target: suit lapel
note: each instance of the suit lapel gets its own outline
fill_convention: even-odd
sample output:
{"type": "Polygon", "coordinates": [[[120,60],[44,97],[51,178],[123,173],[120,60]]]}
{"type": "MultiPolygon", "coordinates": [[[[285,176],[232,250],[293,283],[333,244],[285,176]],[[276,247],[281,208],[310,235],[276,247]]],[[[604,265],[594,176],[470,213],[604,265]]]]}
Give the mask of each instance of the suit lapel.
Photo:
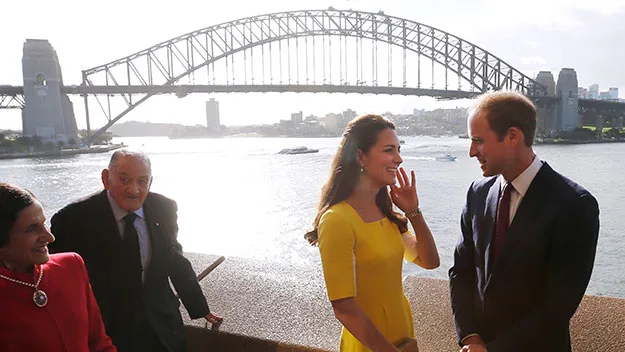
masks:
{"type": "Polygon", "coordinates": [[[145,280],[144,287],[146,287],[148,283],[152,281],[154,274],[161,271],[157,267],[163,261],[159,259],[163,259],[167,255],[166,251],[168,248],[165,235],[159,218],[159,212],[154,203],[150,201],[149,195],[143,205],[145,220],[149,234],[151,249],[151,258],[145,280]]]}
{"type": "Polygon", "coordinates": [[[497,209],[501,186],[499,176],[489,190],[486,201],[486,205],[484,217],[484,245],[483,243],[485,266],[485,270],[487,277],[487,284],[490,279],[492,268],[490,257],[492,238],[495,228],[495,224],[497,209]]]}
{"type": "Polygon", "coordinates": [[[545,163],[541,168],[532,182],[520,204],[511,223],[502,245],[500,254],[497,261],[493,267],[493,273],[496,274],[507,262],[514,254],[514,252],[524,247],[524,243],[533,240],[533,235],[537,232],[531,228],[540,228],[556,214],[553,211],[554,207],[548,205],[552,202],[549,198],[549,180],[553,170],[545,163]]]}
{"type": "Polygon", "coordinates": [[[116,220],[109,202],[106,189],[98,195],[98,200],[97,207],[100,208],[101,220],[100,228],[103,242],[108,243],[112,244],[115,249],[117,244],[121,243],[121,235],[118,228],[116,220]]]}

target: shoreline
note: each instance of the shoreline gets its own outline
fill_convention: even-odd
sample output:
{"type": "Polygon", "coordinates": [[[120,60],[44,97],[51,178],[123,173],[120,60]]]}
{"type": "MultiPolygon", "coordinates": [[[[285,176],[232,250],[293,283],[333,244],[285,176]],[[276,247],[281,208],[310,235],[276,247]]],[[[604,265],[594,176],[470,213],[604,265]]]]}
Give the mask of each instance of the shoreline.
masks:
{"type": "Polygon", "coordinates": [[[609,139],[587,140],[578,140],[556,139],[549,139],[545,140],[540,140],[542,141],[536,140],[534,143],[538,145],[546,144],[547,145],[562,145],[583,144],[591,144],[614,143],[625,143],[625,139],[609,139]]]}
{"type": "Polygon", "coordinates": [[[44,157],[55,157],[75,155],[83,154],[104,153],[125,147],[125,144],[115,144],[111,145],[93,146],[87,148],[77,149],[64,149],[52,151],[29,152],[23,153],[14,153],[0,154],[0,160],[15,159],[33,158],[44,157]]]}

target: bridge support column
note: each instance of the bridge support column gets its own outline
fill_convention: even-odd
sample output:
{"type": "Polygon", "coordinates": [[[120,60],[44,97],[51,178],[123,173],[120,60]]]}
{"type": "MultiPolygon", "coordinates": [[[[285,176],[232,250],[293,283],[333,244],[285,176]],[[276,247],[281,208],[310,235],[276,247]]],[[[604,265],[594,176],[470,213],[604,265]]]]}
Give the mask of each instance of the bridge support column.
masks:
{"type": "Polygon", "coordinates": [[[23,73],[25,106],[23,110],[23,134],[27,137],[39,136],[43,141],[70,143],[78,143],[78,133],[72,103],[67,95],[61,91],[63,84],[61,70],[55,50],[47,40],[39,40],[27,39],[23,47],[23,56],[22,63],[23,73]]]}
{"type": "Polygon", "coordinates": [[[556,89],[556,94],[559,98],[558,118],[557,131],[570,131],[581,126],[579,115],[578,98],[578,82],[575,70],[571,68],[563,68],[559,74],[556,89]]]}
{"type": "Polygon", "coordinates": [[[625,117],[621,116],[619,117],[618,117],[616,126],[619,131],[621,131],[623,128],[623,122],[624,118],[625,117]]]}

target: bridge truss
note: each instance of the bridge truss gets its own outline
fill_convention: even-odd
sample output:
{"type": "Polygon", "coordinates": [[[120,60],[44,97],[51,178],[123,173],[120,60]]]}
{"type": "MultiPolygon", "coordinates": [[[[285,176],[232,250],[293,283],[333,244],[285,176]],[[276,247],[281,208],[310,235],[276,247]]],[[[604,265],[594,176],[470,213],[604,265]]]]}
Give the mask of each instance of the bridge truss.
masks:
{"type": "MultiPolygon", "coordinates": [[[[544,88],[532,79],[489,52],[459,37],[427,25],[382,13],[330,10],[290,11],[249,17],[219,24],[185,34],[123,58],[83,71],[83,91],[100,87],[105,97],[94,95],[108,123],[91,137],[96,138],[118,120],[153,95],[172,92],[182,97],[202,86],[210,92],[212,85],[218,91],[270,91],[312,91],[420,95],[428,95],[443,98],[461,98],[492,90],[516,90],[528,95],[544,95],[544,88]]],[[[89,125],[88,93],[84,93],[88,129],[89,125]]]]}

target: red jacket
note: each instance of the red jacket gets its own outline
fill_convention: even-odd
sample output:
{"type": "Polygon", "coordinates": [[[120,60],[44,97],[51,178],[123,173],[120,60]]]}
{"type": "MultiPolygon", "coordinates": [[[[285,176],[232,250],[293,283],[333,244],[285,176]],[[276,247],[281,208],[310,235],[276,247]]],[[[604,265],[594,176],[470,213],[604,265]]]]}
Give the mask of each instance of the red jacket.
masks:
{"type": "MultiPolygon", "coordinates": [[[[38,351],[55,352],[59,351],[76,352],[113,352],[117,351],[106,334],[98,306],[92,292],[83,260],[78,254],[74,253],[51,254],[49,262],[43,265],[44,271],[39,289],[44,291],[48,298],[47,306],[40,308],[33,303],[34,288],[12,282],[0,277],[0,351],[8,352],[29,351],[38,351]]],[[[40,271],[40,266],[36,266],[33,273],[14,272],[0,266],[0,274],[29,283],[35,283],[40,271]]]]}

